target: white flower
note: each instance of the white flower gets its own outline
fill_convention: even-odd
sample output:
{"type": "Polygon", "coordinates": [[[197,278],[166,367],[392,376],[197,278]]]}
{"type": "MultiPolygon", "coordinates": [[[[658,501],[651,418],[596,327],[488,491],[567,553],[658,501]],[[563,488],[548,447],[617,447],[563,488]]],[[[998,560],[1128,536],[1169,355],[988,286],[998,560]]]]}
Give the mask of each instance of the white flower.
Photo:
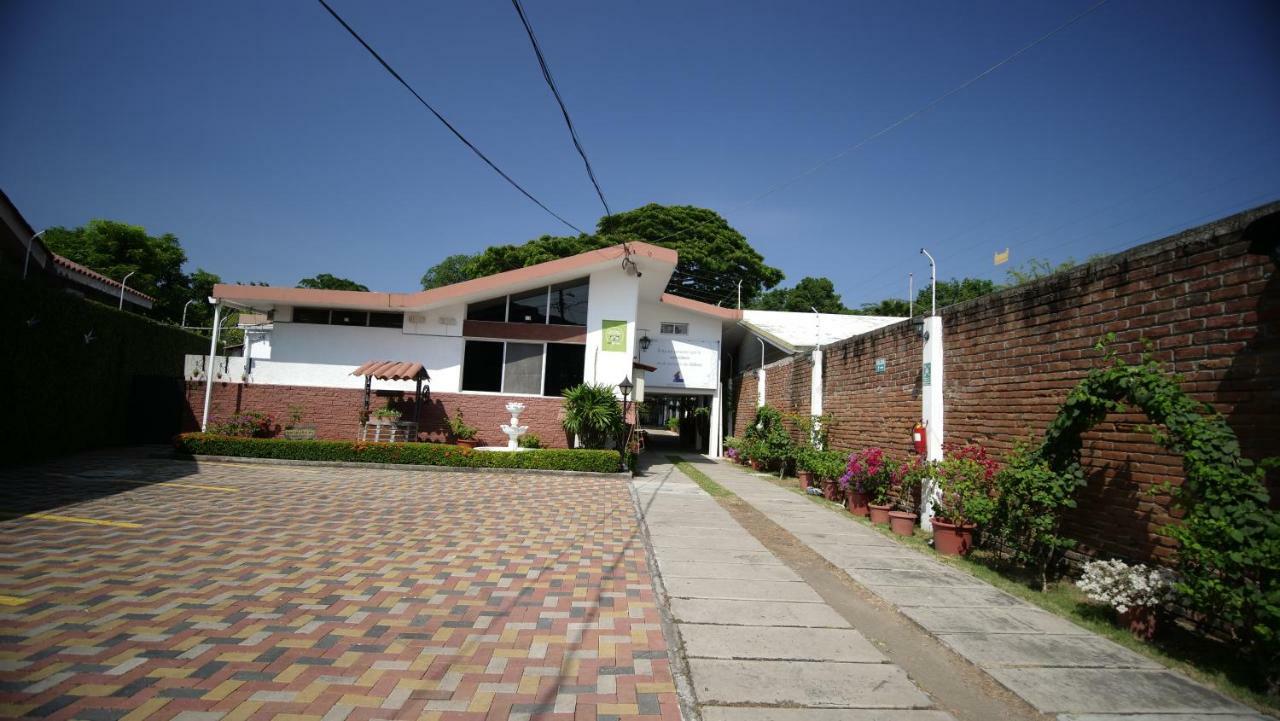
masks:
{"type": "Polygon", "coordinates": [[[1119,560],[1091,561],[1084,566],[1084,574],[1076,584],[1093,601],[1109,605],[1121,614],[1132,608],[1158,606],[1171,599],[1175,575],[1168,569],[1151,567],[1141,564],[1131,566],[1119,560]]]}

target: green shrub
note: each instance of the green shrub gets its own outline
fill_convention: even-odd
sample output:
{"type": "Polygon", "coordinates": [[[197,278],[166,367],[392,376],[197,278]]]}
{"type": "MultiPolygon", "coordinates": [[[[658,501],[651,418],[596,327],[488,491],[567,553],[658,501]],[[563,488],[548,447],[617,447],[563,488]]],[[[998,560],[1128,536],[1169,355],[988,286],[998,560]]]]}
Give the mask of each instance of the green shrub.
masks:
{"type": "Polygon", "coordinates": [[[180,452],[195,455],[210,455],[289,460],[330,461],[485,468],[532,469],[617,473],[622,459],[616,451],[580,449],[539,449],[520,452],[479,452],[453,445],[425,443],[365,443],[349,441],[263,439],[229,437],[203,433],[190,433],[177,436],[175,444],[180,452]]]}
{"type": "Polygon", "coordinates": [[[780,469],[780,475],[785,473],[787,463],[794,459],[798,448],[785,427],[782,413],[766,404],[759,408],[754,421],[745,434],[749,445],[750,457],[767,465],[777,464],[780,469]]]}
{"type": "Polygon", "coordinates": [[[540,439],[536,434],[526,433],[519,438],[518,442],[518,446],[522,448],[535,449],[539,449],[542,447],[542,443],[540,439]]]}
{"type": "Polygon", "coordinates": [[[619,439],[624,425],[621,408],[611,386],[586,384],[585,383],[565,390],[563,394],[565,401],[563,427],[572,436],[576,436],[585,447],[591,449],[601,449],[606,447],[610,441],[619,439]]]}
{"type": "Polygon", "coordinates": [[[268,414],[252,411],[247,411],[233,414],[228,420],[210,420],[208,427],[208,433],[215,435],[238,437],[270,438],[276,435],[278,430],[273,418],[268,414]]]}

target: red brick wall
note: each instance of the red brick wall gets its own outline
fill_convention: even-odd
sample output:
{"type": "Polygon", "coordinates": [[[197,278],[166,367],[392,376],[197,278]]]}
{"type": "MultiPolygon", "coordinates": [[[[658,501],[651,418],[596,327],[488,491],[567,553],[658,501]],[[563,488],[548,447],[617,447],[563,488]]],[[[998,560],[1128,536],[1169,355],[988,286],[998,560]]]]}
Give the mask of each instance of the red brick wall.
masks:
{"type": "MultiPolygon", "coordinates": [[[[1246,224],[1265,213],[1255,211],[1134,249],[1040,281],[944,309],[946,441],[982,443],[1002,455],[1019,439],[1042,434],[1069,390],[1100,360],[1093,346],[1105,333],[1116,333],[1115,349],[1126,361],[1137,361],[1144,339],[1153,343],[1154,356],[1184,378],[1182,388],[1222,413],[1239,436],[1245,455],[1254,459],[1280,454],[1280,281],[1268,251],[1277,241],[1274,219],[1266,232],[1256,225],[1245,234],[1246,224]]],[[[1181,459],[1162,450],[1137,428],[1147,421],[1142,413],[1113,414],[1086,436],[1083,456],[1090,479],[1067,523],[1083,554],[1113,554],[1140,560],[1168,559],[1174,546],[1162,531],[1171,518],[1168,495],[1151,493],[1163,481],[1181,482],[1181,459]]],[[[850,450],[878,444],[901,455],[908,453],[909,429],[920,415],[921,341],[906,322],[829,347],[825,357],[824,410],[836,417],[830,436],[833,446],[850,450]],[[876,358],[886,358],[886,373],[873,372],[876,358]]],[[[766,400],[786,412],[807,407],[782,380],[787,372],[771,368],[766,400]],[[775,392],[772,376],[777,374],[781,388],[775,392]]],[[[742,385],[741,409],[755,407],[755,379],[748,376],[742,385]]],[[[810,362],[803,357],[790,360],[792,379],[810,362]]]]}
{"type": "MultiPolygon", "coordinates": [[[[228,418],[236,412],[253,411],[269,413],[281,424],[288,422],[290,405],[302,406],[303,411],[302,424],[315,426],[319,439],[356,440],[359,430],[358,416],[363,407],[363,390],[297,386],[215,383],[210,412],[211,421],[228,418]]],[[[505,445],[508,439],[498,427],[509,421],[510,415],[505,408],[506,403],[516,399],[508,396],[463,394],[430,392],[423,400],[421,428],[423,440],[447,441],[447,418],[461,408],[466,423],[477,428],[482,445],[505,445]]],[[[541,439],[543,447],[568,448],[568,439],[562,427],[562,398],[518,398],[526,407],[519,420],[541,439]]],[[[188,382],[187,387],[188,414],[184,430],[198,430],[203,404],[205,386],[203,382],[188,382]]],[[[375,410],[389,405],[402,411],[404,420],[412,420],[413,392],[379,395],[376,391],[371,400],[371,409],[375,410]]]]}

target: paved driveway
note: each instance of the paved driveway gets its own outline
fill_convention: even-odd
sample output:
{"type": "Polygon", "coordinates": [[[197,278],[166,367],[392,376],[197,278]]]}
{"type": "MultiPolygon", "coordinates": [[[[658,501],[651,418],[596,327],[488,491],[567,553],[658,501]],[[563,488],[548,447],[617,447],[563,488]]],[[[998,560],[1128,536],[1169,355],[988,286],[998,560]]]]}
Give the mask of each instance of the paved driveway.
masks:
{"type": "Polygon", "coordinates": [[[678,718],[677,702],[634,510],[625,481],[597,478],[408,472],[182,462],[97,456],[0,475],[0,717],[207,721],[276,718],[307,719],[678,718]]]}

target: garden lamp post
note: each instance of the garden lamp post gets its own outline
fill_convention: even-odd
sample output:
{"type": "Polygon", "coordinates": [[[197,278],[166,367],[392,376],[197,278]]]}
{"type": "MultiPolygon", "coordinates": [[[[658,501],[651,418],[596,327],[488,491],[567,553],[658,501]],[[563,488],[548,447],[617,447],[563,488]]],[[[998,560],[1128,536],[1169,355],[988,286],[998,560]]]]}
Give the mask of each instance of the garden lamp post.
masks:
{"type": "Polygon", "coordinates": [[[624,379],[619,383],[618,388],[622,395],[622,405],[624,429],[624,439],[620,453],[622,465],[622,469],[625,471],[627,467],[627,457],[630,447],[631,425],[628,421],[629,399],[634,388],[634,385],[629,376],[624,376],[624,379]]]}
{"type": "Polygon", "coordinates": [[[124,295],[127,285],[128,279],[137,271],[130,271],[121,282],[121,289],[119,299],[118,309],[123,310],[124,295]]]}
{"type": "Polygon", "coordinates": [[[190,299],[184,304],[182,316],[181,327],[185,327],[185,319],[186,321],[188,307],[193,303],[196,302],[196,299],[190,299]]]}
{"type": "Polygon", "coordinates": [[[26,253],[24,258],[23,271],[23,280],[27,278],[29,263],[32,249],[37,239],[44,235],[47,229],[45,229],[34,234],[29,240],[26,247],[26,253]]]}

